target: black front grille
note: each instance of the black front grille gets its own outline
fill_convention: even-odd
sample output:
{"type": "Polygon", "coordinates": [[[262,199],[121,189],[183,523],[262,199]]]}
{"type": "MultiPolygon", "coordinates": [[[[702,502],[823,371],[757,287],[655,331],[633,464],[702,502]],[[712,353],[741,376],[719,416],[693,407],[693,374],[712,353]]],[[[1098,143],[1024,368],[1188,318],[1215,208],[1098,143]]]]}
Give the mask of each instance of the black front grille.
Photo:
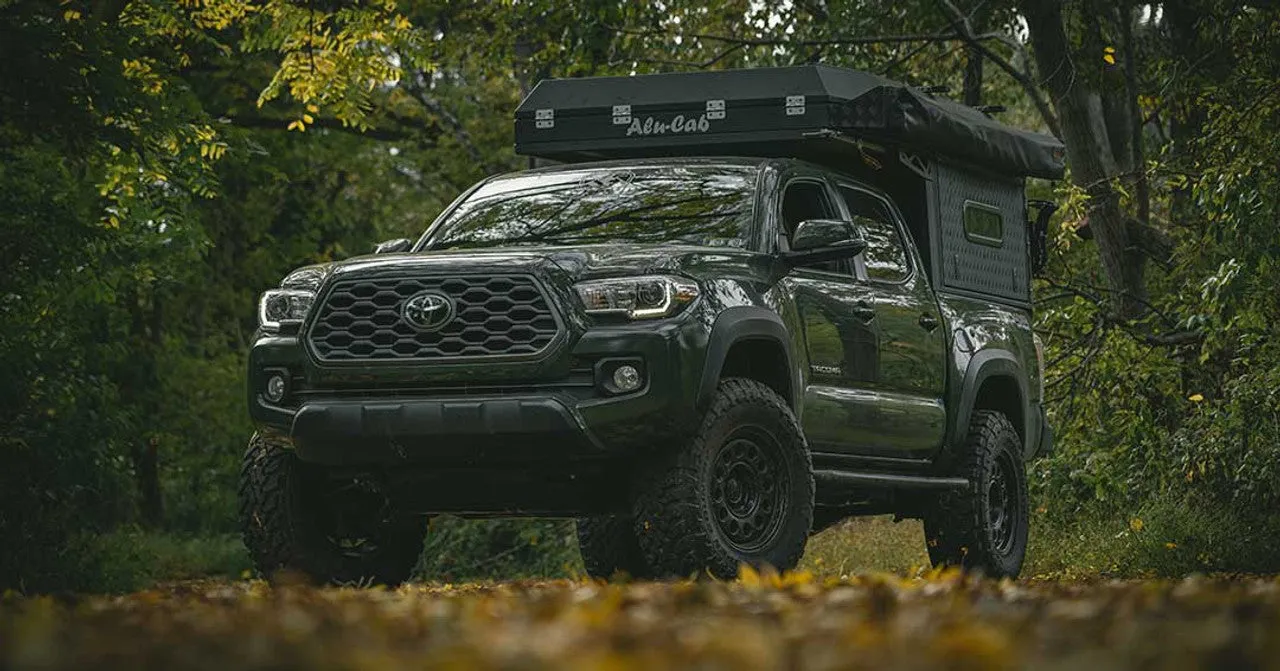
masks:
{"type": "Polygon", "coordinates": [[[335,281],[319,308],[307,337],[317,359],[328,362],[372,360],[429,360],[497,356],[535,357],[545,351],[555,340],[561,328],[543,291],[532,277],[524,275],[349,279],[335,281]],[[437,292],[453,300],[454,313],[451,320],[437,331],[424,331],[408,323],[401,312],[406,300],[422,292],[437,292]]]}

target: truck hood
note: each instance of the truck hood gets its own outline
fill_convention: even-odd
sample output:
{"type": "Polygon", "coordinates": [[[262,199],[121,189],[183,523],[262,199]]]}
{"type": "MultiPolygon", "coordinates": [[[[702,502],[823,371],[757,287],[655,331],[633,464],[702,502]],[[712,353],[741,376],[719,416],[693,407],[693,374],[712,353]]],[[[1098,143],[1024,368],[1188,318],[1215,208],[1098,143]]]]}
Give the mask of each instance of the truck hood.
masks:
{"type": "Polygon", "coordinates": [[[562,247],[539,247],[493,250],[449,250],[364,256],[330,264],[319,268],[326,275],[358,275],[362,276],[419,272],[434,274],[489,272],[538,272],[555,274],[568,281],[656,273],[674,273],[698,276],[710,266],[745,264],[752,254],[740,249],[685,246],[628,244],[624,245],[594,245],[570,248],[562,247]]]}

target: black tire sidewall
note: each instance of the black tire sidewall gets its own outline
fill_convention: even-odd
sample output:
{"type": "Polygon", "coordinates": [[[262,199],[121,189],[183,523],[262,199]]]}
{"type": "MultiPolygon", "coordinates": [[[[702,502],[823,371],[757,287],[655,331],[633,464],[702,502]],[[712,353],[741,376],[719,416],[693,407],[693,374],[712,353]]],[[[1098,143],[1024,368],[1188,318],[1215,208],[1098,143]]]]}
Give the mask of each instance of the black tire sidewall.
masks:
{"type": "Polygon", "coordinates": [[[242,531],[244,542],[260,574],[272,579],[279,573],[299,574],[314,582],[341,584],[400,584],[409,578],[421,553],[426,527],[424,520],[408,517],[394,518],[383,531],[379,549],[368,556],[354,557],[343,555],[328,538],[324,528],[315,517],[316,506],[308,498],[313,474],[285,444],[256,434],[251,440],[242,465],[240,490],[242,531]]]}
{"type": "Polygon", "coordinates": [[[576,519],[576,534],[584,570],[590,578],[608,580],[620,572],[634,579],[643,579],[651,577],[652,571],[645,560],[634,531],[634,523],[630,516],[618,514],[576,519]]]}
{"type": "Polygon", "coordinates": [[[975,411],[964,446],[955,456],[950,473],[967,478],[969,485],[964,489],[941,494],[925,516],[924,524],[928,553],[934,566],[949,565],[979,571],[993,578],[1017,577],[1023,565],[1029,536],[1029,497],[1020,437],[1004,414],[993,411],[975,411]],[[1000,551],[996,535],[990,521],[989,485],[1002,457],[1007,458],[1012,467],[1011,486],[1014,492],[1012,541],[1006,551],[1000,551]]]}
{"type": "Polygon", "coordinates": [[[980,502],[983,523],[978,530],[981,535],[981,546],[986,550],[975,557],[974,568],[980,568],[992,577],[1016,577],[1020,572],[1024,560],[1029,534],[1029,502],[1024,463],[1021,454],[1021,446],[1017,435],[1010,426],[1008,431],[1000,432],[998,441],[983,451],[984,464],[975,494],[980,502]],[[1012,482],[1008,483],[1014,493],[1012,540],[1007,552],[999,552],[995,530],[989,522],[991,503],[989,499],[989,485],[1002,457],[1007,457],[1012,467],[1012,482]]]}
{"type": "Polygon", "coordinates": [[[645,558],[656,576],[684,577],[709,574],[717,578],[730,579],[737,576],[741,564],[787,570],[795,566],[803,552],[812,520],[814,488],[811,460],[804,437],[791,409],[775,391],[754,380],[731,378],[722,381],[704,415],[698,431],[685,446],[654,455],[654,460],[639,472],[633,503],[634,531],[645,558]],[[772,436],[779,448],[780,471],[787,479],[787,496],[780,503],[784,511],[780,525],[768,544],[747,555],[729,543],[718,526],[711,503],[711,481],[716,457],[736,428],[749,425],[772,436]]]}
{"type": "Polygon", "coordinates": [[[781,569],[791,569],[799,559],[796,547],[802,551],[807,540],[812,522],[813,492],[812,482],[811,463],[802,434],[777,414],[777,407],[763,399],[755,399],[752,403],[738,404],[704,429],[703,442],[707,449],[699,479],[700,502],[708,525],[713,532],[719,552],[725,555],[725,565],[735,573],[739,565],[744,563],[756,567],[769,566],[781,569]],[[772,450],[786,477],[785,493],[780,502],[784,507],[780,525],[767,546],[748,555],[733,547],[714,518],[712,492],[716,459],[734,435],[745,427],[753,427],[769,435],[774,443],[765,449],[772,450]]]}

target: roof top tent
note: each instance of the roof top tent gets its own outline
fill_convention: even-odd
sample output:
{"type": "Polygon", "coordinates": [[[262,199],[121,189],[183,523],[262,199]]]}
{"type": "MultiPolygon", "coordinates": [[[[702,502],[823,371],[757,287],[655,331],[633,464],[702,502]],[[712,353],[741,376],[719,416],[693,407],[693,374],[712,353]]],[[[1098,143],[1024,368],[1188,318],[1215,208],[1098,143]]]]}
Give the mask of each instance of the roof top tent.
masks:
{"type": "Polygon", "coordinates": [[[1064,148],[1054,138],[1006,126],[971,108],[929,96],[903,84],[860,71],[816,65],[794,67],[551,80],[541,81],[518,107],[515,121],[516,153],[569,162],[652,156],[748,156],[801,158],[849,174],[886,191],[902,209],[934,282],[949,289],[1025,304],[1030,303],[1030,239],[1024,185],[1027,176],[1055,179],[1063,175],[1064,148]]]}

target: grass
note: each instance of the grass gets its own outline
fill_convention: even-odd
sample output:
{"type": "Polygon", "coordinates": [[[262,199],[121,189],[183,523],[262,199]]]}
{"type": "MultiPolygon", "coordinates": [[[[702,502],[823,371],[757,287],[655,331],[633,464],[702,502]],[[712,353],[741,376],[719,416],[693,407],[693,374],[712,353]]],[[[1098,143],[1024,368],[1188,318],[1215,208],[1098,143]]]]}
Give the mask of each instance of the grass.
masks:
{"type": "Polygon", "coordinates": [[[904,574],[920,567],[927,567],[929,563],[925,548],[922,524],[917,520],[904,520],[896,523],[888,516],[849,519],[810,538],[800,565],[801,569],[808,570],[820,577],[839,577],[871,572],[887,572],[904,574]]]}
{"type": "MultiPolygon", "coordinates": [[[[1089,515],[1066,521],[1053,519],[1041,513],[1033,513],[1023,576],[1044,579],[1069,579],[1178,577],[1196,573],[1273,573],[1280,570],[1280,525],[1263,523],[1228,509],[1200,505],[1187,501],[1158,501],[1140,508],[1132,515],[1089,515]]],[[[922,525],[917,519],[894,523],[890,517],[851,519],[812,537],[800,566],[820,577],[838,577],[868,572],[909,573],[928,565],[922,525]]]]}
{"type": "MultiPolygon", "coordinates": [[[[1065,521],[1034,512],[1023,576],[1045,580],[1170,577],[1199,573],[1273,573],[1280,570],[1280,523],[1263,524],[1219,507],[1167,501],[1147,505],[1130,516],[1087,516],[1065,521]]],[[[582,575],[571,524],[562,521],[466,520],[443,518],[432,524],[420,566],[419,580],[436,583],[558,578],[582,575]]],[[[127,527],[106,534],[82,538],[68,549],[77,565],[69,590],[93,593],[121,593],[152,587],[158,583],[208,577],[240,578],[252,569],[239,535],[186,536],[127,527]]],[[[890,516],[850,519],[811,537],[799,567],[820,579],[837,579],[869,573],[916,575],[929,566],[922,526],[918,520],[893,521],[890,516]]]]}
{"type": "Polygon", "coordinates": [[[82,537],[72,545],[71,551],[80,555],[80,566],[73,584],[76,592],[121,593],[147,588],[161,582],[210,577],[240,578],[251,569],[249,557],[238,535],[188,536],[144,530],[136,527],[123,527],[108,533],[82,537]]]}

